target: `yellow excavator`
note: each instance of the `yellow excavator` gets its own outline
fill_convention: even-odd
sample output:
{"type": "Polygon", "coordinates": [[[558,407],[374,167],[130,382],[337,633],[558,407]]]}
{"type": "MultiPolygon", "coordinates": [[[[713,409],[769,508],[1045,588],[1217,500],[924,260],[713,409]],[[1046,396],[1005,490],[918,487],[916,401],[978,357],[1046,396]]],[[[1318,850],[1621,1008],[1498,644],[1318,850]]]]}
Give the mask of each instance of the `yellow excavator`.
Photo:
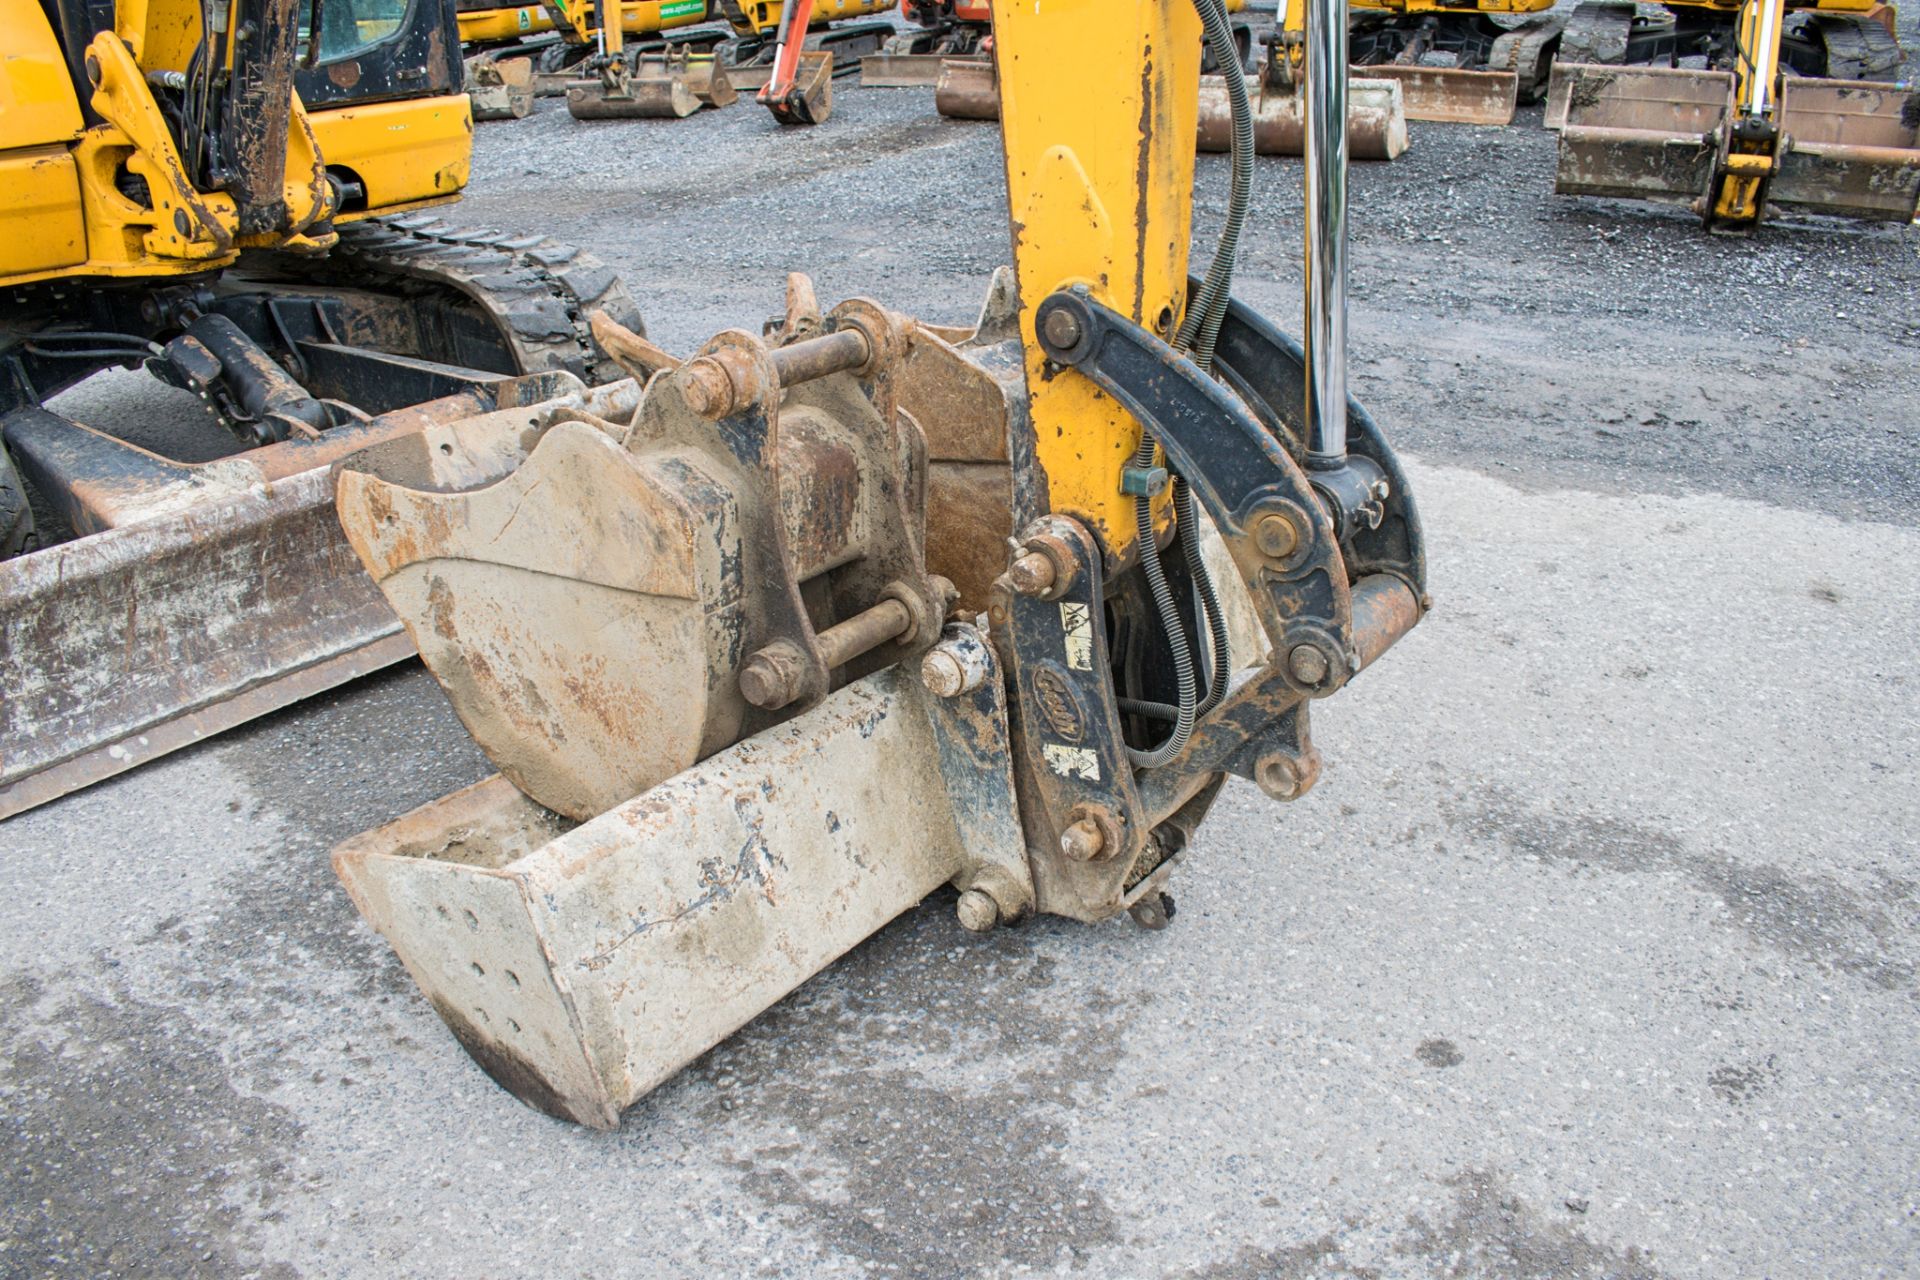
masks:
{"type": "Polygon", "coordinates": [[[1564,32],[1548,95],[1547,126],[1560,132],[1555,188],[1558,193],[1643,199],[1688,206],[1715,232],[1749,232],[1778,210],[1907,223],[1920,214],[1920,89],[1894,82],[1906,58],[1894,37],[1893,9],[1874,0],[1673,0],[1658,8],[1589,0],[1576,8],[1564,32]]]}
{"type": "MultiPolygon", "coordinates": [[[[460,0],[460,31],[476,119],[524,118],[538,95],[565,95],[576,118],[680,118],[704,106],[728,106],[741,88],[759,89],[772,76],[787,12],[783,0],[545,0],[541,3],[502,5],[493,0],[460,0]]],[[[873,18],[891,8],[891,0],[816,0],[807,13],[805,45],[808,54],[823,55],[833,74],[847,74],[895,34],[891,23],[873,18]]]]}
{"type": "Polygon", "coordinates": [[[447,421],[342,458],[334,472],[340,525],[498,774],[338,846],[333,863],[352,897],[480,1067],[527,1104],[586,1125],[614,1126],[625,1108],[900,913],[949,884],[959,926],[983,933],[1037,914],[1167,925],[1170,879],[1204,858],[1203,819],[1232,776],[1281,802],[1307,797],[1321,772],[1310,723],[1418,623],[1428,606],[1422,529],[1405,475],[1377,423],[1345,392],[1346,26],[1336,0],[1316,0],[1308,15],[1304,345],[1232,295],[1236,245],[1254,229],[1252,103],[1236,93],[1224,227],[1204,269],[1188,270],[1202,35],[1223,63],[1236,56],[1222,0],[1105,0],[1092,24],[1088,6],[993,0],[1012,257],[974,326],[925,325],[859,297],[823,309],[805,275],[789,276],[785,315],[769,330],[729,327],[678,359],[607,334],[637,372],[593,404],[564,399],[447,421]]]}
{"type": "MultiPolygon", "coordinates": [[[[1563,25],[1551,0],[1354,0],[1349,36],[1352,61],[1370,78],[1391,78],[1402,85],[1408,119],[1492,125],[1510,123],[1519,102],[1535,102],[1544,94],[1563,25]],[[1450,59],[1449,65],[1437,65],[1435,58],[1450,59]]],[[[1294,30],[1303,0],[1282,0],[1287,14],[1281,34],[1294,30]]]]}
{"type": "Polygon", "coordinates": [[[332,514],[325,467],[355,449],[445,418],[586,391],[621,372],[588,331],[596,311],[635,331],[641,324],[616,274],[588,255],[534,233],[460,230],[436,216],[467,184],[471,134],[451,0],[0,0],[7,50],[0,62],[0,638],[0,818],[411,654],[411,642],[347,550],[332,514]],[[198,397],[208,412],[164,440],[144,421],[83,423],[65,416],[55,398],[90,375],[113,367],[142,368],[198,397]]]}

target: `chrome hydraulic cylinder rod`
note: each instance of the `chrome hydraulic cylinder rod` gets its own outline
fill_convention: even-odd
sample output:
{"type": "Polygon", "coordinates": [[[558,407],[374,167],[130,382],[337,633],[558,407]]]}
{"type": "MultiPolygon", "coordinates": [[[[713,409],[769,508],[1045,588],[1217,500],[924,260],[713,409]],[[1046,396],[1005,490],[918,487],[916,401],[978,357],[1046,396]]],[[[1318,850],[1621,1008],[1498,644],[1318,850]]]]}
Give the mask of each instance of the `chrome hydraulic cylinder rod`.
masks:
{"type": "Polygon", "coordinates": [[[1346,457],[1346,283],[1348,147],[1347,124],[1348,74],[1348,6],[1345,0],[1306,0],[1305,115],[1305,351],[1307,364],[1306,429],[1309,465],[1319,468],[1338,467],[1346,457]]]}

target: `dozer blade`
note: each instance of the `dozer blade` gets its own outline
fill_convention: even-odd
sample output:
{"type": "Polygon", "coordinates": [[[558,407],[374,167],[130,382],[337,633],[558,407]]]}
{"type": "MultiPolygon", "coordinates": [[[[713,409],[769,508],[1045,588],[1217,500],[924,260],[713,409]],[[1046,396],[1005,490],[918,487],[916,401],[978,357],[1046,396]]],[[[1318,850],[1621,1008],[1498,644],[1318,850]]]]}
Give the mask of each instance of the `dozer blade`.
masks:
{"type": "Polygon", "coordinates": [[[41,409],[22,409],[6,417],[7,442],[22,470],[43,492],[66,492],[74,527],[95,532],[0,564],[0,817],[9,816],[406,657],[414,648],[339,533],[327,466],[345,453],[443,421],[580,390],[571,374],[548,373],[479,383],[473,390],[214,463],[188,465],[157,457],[41,409]]]}
{"type": "Polygon", "coordinates": [[[1920,213],[1920,89],[1849,81],[1787,78],[1782,83],[1780,114],[1785,139],[1768,193],[1769,202],[1787,208],[1866,220],[1910,222],[1920,213]]]}
{"type": "Polygon", "coordinates": [[[763,103],[781,124],[798,126],[824,123],[831,115],[834,56],[831,50],[804,50],[800,53],[793,85],[777,98],[768,97],[763,103]]]}
{"type": "Polygon", "coordinates": [[[935,102],[939,115],[955,119],[994,120],[999,119],[999,92],[994,64],[990,58],[942,58],[936,85],[935,102]]]}
{"type": "MultiPolygon", "coordinates": [[[[1350,78],[1348,90],[1348,145],[1352,160],[1393,160],[1409,145],[1402,85],[1396,80],[1350,78]]],[[[1263,88],[1256,77],[1247,77],[1247,88],[1254,105],[1254,140],[1257,155],[1303,155],[1305,138],[1305,108],[1301,93],[1276,86],[1263,88]]],[[[1204,152],[1226,152],[1231,146],[1231,113],[1226,83],[1221,77],[1202,77],[1199,96],[1198,149],[1204,152]]]]}
{"type": "Polygon", "coordinates": [[[531,112],[535,95],[533,64],[529,57],[515,57],[498,59],[471,59],[467,65],[467,90],[472,106],[473,118],[477,121],[524,118],[531,112]]]}
{"type": "Polygon", "coordinates": [[[864,56],[860,64],[860,83],[862,87],[898,88],[903,87],[936,87],[941,79],[942,65],[947,59],[939,54],[882,54],[864,56]]]}
{"type": "Polygon", "coordinates": [[[1556,193],[1651,200],[1692,206],[1708,194],[1718,153],[1717,131],[1730,112],[1734,80],[1730,72],[1572,64],[1555,67],[1555,75],[1564,77],[1567,111],[1559,139],[1555,187],[1556,193]]]}
{"type": "Polygon", "coordinates": [[[1518,78],[1513,72],[1492,72],[1412,65],[1383,64],[1356,68],[1355,74],[1378,80],[1391,80],[1400,84],[1405,117],[1410,120],[1504,126],[1512,121],[1517,105],[1518,78]]]}

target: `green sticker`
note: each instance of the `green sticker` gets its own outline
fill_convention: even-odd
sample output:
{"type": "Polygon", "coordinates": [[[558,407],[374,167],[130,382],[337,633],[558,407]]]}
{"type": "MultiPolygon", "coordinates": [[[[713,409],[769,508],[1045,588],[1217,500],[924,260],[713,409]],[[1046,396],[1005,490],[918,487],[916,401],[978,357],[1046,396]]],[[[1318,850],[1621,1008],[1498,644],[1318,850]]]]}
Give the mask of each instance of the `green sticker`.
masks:
{"type": "Polygon", "coordinates": [[[665,19],[694,15],[705,15],[705,0],[669,0],[661,5],[660,18],[665,19]]]}
{"type": "Polygon", "coordinates": [[[522,8],[517,11],[518,26],[521,31],[527,31],[531,28],[532,15],[529,9],[522,8]]]}

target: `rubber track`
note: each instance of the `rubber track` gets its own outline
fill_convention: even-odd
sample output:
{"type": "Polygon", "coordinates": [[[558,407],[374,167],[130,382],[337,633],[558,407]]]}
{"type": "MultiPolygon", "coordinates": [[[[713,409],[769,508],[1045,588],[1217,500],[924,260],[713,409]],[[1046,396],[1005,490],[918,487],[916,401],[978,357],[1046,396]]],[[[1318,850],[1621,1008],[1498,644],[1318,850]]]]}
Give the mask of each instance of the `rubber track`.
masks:
{"type": "Polygon", "coordinates": [[[1807,14],[1806,19],[1816,30],[1827,53],[1827,78],[1846,80],[1889,81],[1897,78],[1902,59],[1901,47],[1895,37],[1877,20],[1849,15],[1807,14]]]}
{"type": "Polygon", "coordinates": [[[592,342],[590,315],[599,309],[634,332],[645,334],[641,314],[617,274],[593,255],[538,234],[520,235],[454,226],[431,214],[421,213],[351,223],[340,228],[339,244],[322,259],[292,266],[297,275],[362,288],[382,276],[426,283],[458,292],[482,308],[511,348],[520,373],[566,370],[595,386],[627,375],[592,342]]]}
{"type": "Polygon", "coordinates": [[[1624,64],[1635,11],[1635,5],[1584,0],[1573,11],[1565,26],[1556,60],[1566,63],[1624,64]]]}
{"type": "Polygon", "coordinates": [[[1542,56],[1564,30],[1564,24],[1552,15],[1533,17],[1511,28],[1495,41],[1489,60],[1489,68],[1510,71],[1517,77],[1517,100],[1524,103],[1535,101],[1543,95],[1547,86],[1550,59],[1542,56]]]}

